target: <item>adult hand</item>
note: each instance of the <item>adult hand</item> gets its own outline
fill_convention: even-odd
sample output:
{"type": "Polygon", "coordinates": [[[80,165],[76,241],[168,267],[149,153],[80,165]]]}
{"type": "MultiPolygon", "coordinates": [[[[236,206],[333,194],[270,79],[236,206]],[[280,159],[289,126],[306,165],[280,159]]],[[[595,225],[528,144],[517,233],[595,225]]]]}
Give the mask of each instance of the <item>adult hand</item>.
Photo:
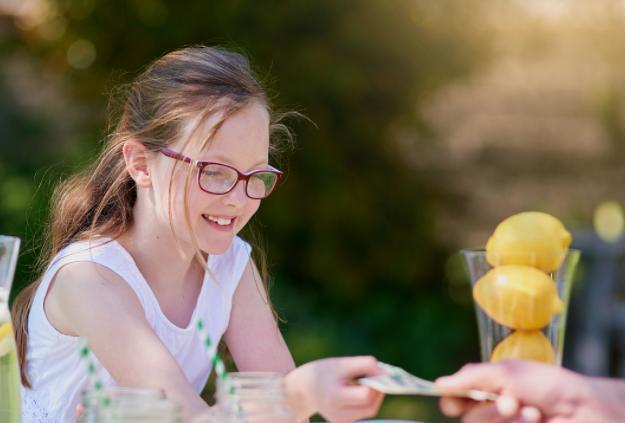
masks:
{"type": "Polygon", "coordinates": [[[318,412],[331,423],[346,423],[376,415],[383,400],[384,395],[368,387],[356,384],[354,380],[360,377],[380,375],[385,372],[379,368],[375,358],[368,356],[331,358],[314,361],[301,366],[291,372],[286,378],[286,389],[291,403],[296,412],[297,421],[306,418],[318,412]]]}
{"type": "Polygon", "coordinates": [[[438,379],[435,384],[443,392],[453,392],[458,390],[477,389],[498,393],[500,397],[496,402],[480,402],[448,397],[441,398],[440,406],[444,414],[452,417],[463,416],[464,423],[513,422],[544,422],[548,423],[597,422],[616,422],[625,420],[625,408],[622,404],[622,396],[625,391],[625,382],[586,377],[559,367],[539,363],[510,360],[491,364],[471,364],[464,367],[456,374],[438,379]]]}

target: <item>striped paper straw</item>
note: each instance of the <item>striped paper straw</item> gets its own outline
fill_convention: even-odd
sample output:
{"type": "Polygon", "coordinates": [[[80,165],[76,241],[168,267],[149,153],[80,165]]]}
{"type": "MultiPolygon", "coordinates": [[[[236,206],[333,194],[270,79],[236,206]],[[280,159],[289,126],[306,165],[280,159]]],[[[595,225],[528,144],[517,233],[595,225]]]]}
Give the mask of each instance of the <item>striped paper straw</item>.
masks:
{"type": "MultiPolygon", "coordinates": [[[[196,322],[196,327],[202,339],[203,345],[204,345],[210,360],[215,370],[217,377],[223,380],[226,378],[225,366],[217,351],[218,345],[212,342],[204,324],[202,320],[198,319],[196,322]]],[[[245,421],[245,413],[242,406],[238,403],[237,410],[237,417],[240,423],[245,421]]],[[[233,396],[236,392],[234,386],[231,386],[229,394],[233,396]]]]}
{"type": "Polygon", "coordinates": [[[202,339],[205,348],[209,357],[209,359],[214,367],[217,375],[220,379],[224,379],[226,375],[225,366],[217,351],[218,345],[212,342],[208,333],[207,333],[205,325],[201,319],[196,320],[196,327],[202,339]]]}
{"type": "Polygon", "coordinates": [[[89,383],[95,394],[95,397],[100,399],[103,406],[108,406],[110,403],[110,398],[103,393],[103,385],[101,380],[97,377],[95,364],[90,350],[86,341],[81,348],[80,353],[81,360],[85,360],[87,364],[87,371],[88,375],[89,383]]]}

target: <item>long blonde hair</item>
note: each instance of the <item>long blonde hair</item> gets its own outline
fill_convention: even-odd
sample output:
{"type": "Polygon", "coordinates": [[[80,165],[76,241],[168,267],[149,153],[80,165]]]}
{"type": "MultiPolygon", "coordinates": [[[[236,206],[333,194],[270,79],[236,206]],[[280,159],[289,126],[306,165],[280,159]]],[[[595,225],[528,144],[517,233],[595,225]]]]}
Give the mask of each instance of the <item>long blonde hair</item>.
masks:
{"type": "MultiPolygon", "coordinates": [[[[73,242],[102,234],[114,239],[127,231],[132,223],[132,212],[136,199],[136,185],[127,172],[122,152],[123,142],[132,139],[139,140],[152,152],[170,144],[179,137],[186,122],[199,117],[196,130],[204,126],[207,119],[218,116],[217,124],[211,126],[207,139],[214,134],[228,117],[252,101],[257,101],[266,107],[271,117],[271,136],[270,155],[277,151],[275,140],[291,140],[291,133],[280,121],[283,116],[273,113],[264,90],[252,72],[246,58],[240,54],[213,47],[195,46],[168,53],[154,62],[131,83],[124,88],[119,116],[115,119],[103,150],[91,167],[59,184],[53,193],[50,220],[45,234],[44,247],[38,261],[39,272],[43,272],[57,253],[73,242]]],[[[16,297],[12,309],[22,379],[24,386],[31,387],[25,370],[28,335],[28,316],[36,290],[42,279],[41,275],[37,280],[26,287],[16,297]]],[[[264,281],[267,281],[267,269],[263,251],[255,248],[255,258],[264,281]]]]}

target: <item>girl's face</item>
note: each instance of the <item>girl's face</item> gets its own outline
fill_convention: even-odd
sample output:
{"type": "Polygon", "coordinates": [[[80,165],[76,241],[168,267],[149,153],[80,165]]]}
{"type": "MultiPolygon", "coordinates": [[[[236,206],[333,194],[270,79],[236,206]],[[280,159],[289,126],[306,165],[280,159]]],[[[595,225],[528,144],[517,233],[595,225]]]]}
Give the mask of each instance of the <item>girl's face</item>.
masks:
{"type": "MultiPolygon", "coordinates": [[[[258,209],[261,200],[249,198],[246,194],[245,181],[240,180],[230,192],[220,195],[207,193],[199,188],[197,180],[198,169],[192,165],[159,154],[156,160],[157,174],[154,183],[154,201],[160,221],[169,227],[168,199],[171,198],[171,222],[176,236],[183,244],[194,244],[190,236],[195,236],[199,247],[203,252],[210,254],[221,254],[228,249],[234,237],[245,225],[258,209]],[[185,201],[185,186],[189,172],[189,166],[193,168],[188,184],[188,202],[185,201]],[[194,235],[190,234],[185,215],[185,202],[189,222],[194,235]],[[171,197],[169,193],[169,182],[175,165],[171,187],[171,197]]],[[[256,102],[247,105],[227,119],[208,143],[207,147],[201,150],[199,140],[191,140],[183,152],[184,140],[180,140],[168,147],[195,160],[221,163],[235,168],[242,173],[267,169],[268,165],[269,137],[269,116],[265,107],[256,102]]]]}

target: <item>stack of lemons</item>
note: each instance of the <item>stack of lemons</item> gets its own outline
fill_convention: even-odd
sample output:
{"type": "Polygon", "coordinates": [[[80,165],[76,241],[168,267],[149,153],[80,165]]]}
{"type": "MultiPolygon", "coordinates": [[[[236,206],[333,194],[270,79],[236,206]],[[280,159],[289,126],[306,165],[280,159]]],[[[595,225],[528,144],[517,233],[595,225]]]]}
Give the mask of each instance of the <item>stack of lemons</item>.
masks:
{"type": "Polygon", "coordinates": [[[572,239],[570,234],[559,220],[549,214],[538,212],[525,212],[509,217],[500,223],[488,241],[486,248],[487,261],[493,268],[476,283],[473,290],[474,299],[488,316],[498,323],[513,330],[511,334],[503,340],[492,351],[491,362],[512,358],[539,361],[550,363],[555,361],[554,352],[549,341],[541,330],[549,323],[553,315],[560,313],[563,309],[563,304],[558,295],[555,283],[548,274],[558,269],[562,263],[572,239]]]}

